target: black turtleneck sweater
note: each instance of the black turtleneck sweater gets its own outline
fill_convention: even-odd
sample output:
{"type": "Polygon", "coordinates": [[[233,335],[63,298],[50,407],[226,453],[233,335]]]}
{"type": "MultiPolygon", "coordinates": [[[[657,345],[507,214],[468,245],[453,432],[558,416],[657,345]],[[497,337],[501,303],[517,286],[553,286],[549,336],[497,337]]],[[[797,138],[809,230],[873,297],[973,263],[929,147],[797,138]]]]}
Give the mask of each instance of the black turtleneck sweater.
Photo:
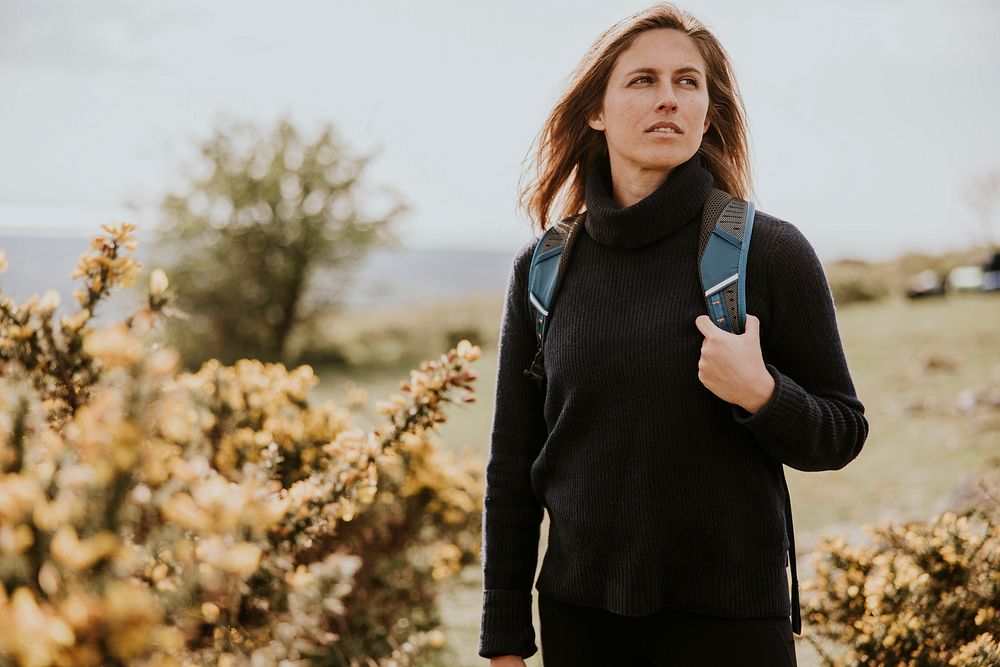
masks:
{"type": "Polygon", "coordinates": [[[712,394],[697,378],[702,338],[694,319],[707,312],[698,277],[697,258],[701,211],[714,180],[696,153],[644,199],[624,209],[613,201],[608,157],[600,158],[587,173],[585,229],[580,231],[549,326],[545,348],[545,390],[524,376],[537,347],[527,305],[526,278],[536,238],[524,244],[513,259],[500,331],[496,393],[486,474],[483,526],[484,591],[479,650],[483,657],[537,652],[531,609],[543,507],[550,515],[548,546],[535,588],[551,598],[631,616],[647,615],[664,608],[728,617],[788,616],[790,608],[781,464],[803,471],[839,470],[858,455],[868,434],[868,423],[852,382],[838,331],[832,295],[814,248],[794,225],[757,211],[748,259],[747,312],[759,318],[763,359],[776,384],[768,402],[753,414],[712,394]]]}

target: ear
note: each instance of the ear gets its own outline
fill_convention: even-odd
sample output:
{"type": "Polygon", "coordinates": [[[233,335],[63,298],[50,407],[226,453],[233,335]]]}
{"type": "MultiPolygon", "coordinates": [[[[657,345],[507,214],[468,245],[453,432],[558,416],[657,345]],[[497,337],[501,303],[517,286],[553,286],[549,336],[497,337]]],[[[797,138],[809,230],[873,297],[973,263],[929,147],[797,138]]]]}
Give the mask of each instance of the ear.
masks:
{"type": "Polygon", "coordinates": [[[606,129],[603,118],[603,110],[596,112],[589,117],[588,118],[588,125],[593,129],[599,131],[603,131],[606,129]]]}
{"type": "Polygon", "coordinates": [[[707,114],[704,123],[703,134],[707,133],[707,132],[711,124],[708,116],[707,114]]]}

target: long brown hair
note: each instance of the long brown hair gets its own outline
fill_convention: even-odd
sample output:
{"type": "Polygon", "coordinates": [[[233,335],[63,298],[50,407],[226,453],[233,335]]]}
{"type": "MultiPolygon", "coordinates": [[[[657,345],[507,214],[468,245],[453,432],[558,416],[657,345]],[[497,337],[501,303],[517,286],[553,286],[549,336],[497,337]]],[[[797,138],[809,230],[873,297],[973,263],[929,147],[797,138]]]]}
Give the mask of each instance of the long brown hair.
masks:
{"type": "Polygon", "coordinates": [[[585,205],[585,186],[588,168],[592,161],[608,151],[603,133],[589,127],[586,119],[600,108],[611,71],[620,53],[630,46],[639,33],[650,29],[665,28],[680,30],[692,38],[705,62],[709,96],[709,129],[704,135],[699,151],[713,176],[716,187],[740,198],[749,199],[752,192],[745,108],[735,80],[728,55],[715,35],[697,18],[669,3],[659,3],[626,18],[607,29],[595,41],[574,70],[560,98],[554,106],[535,140],[534,180],[520,189],[519,204],[527,213],[533,228],[541,233],[553,222],[583,212],[585,205]]]}

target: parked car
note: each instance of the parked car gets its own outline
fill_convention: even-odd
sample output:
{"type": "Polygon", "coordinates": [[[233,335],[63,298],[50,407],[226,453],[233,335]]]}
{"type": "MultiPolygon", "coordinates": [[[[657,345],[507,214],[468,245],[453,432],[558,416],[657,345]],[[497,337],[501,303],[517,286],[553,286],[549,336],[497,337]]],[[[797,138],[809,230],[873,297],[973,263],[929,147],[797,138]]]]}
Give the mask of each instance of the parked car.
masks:
{"type": "Polygon", "coordinates": [[[948,272],[946,283],[947,291],[954,293],[963,292],[982,292],[984,271],[982,266],[974,265],[957,267],[948,272]]]}
{"type": "Polygon", "coordinates": [[[908,298],[919,298],[944,295],[945,291],[945,285],[939,274],[934,269],[927,269],[907,278],[905,286],[905,293],[908,298]]]}
{"type": "Polygon", "coordinates": [[[995,252],[990,259],[984,266],[981,290],[985,291],[1000,291],[1000,252],[995,252]]]}

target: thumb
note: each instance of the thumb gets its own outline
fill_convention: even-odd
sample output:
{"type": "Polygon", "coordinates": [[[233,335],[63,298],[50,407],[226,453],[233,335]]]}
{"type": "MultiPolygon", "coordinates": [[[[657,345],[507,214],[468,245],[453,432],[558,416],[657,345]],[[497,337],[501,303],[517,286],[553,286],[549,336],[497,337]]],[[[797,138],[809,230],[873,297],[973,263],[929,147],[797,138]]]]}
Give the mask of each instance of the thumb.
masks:
{"type": "Polygon", "coordinates": [[[752,335],[754,337],[759,338],[760,326],[760,320],[755,316],[747,313],[744,333],[752,335]]]}
{"type": "Polygon", "coordinates": [[[707,336],[714,332],[717,328],[709,316],[703,314],[698,316],[695,321],[695,325],[703,335],[707,336]]]}

